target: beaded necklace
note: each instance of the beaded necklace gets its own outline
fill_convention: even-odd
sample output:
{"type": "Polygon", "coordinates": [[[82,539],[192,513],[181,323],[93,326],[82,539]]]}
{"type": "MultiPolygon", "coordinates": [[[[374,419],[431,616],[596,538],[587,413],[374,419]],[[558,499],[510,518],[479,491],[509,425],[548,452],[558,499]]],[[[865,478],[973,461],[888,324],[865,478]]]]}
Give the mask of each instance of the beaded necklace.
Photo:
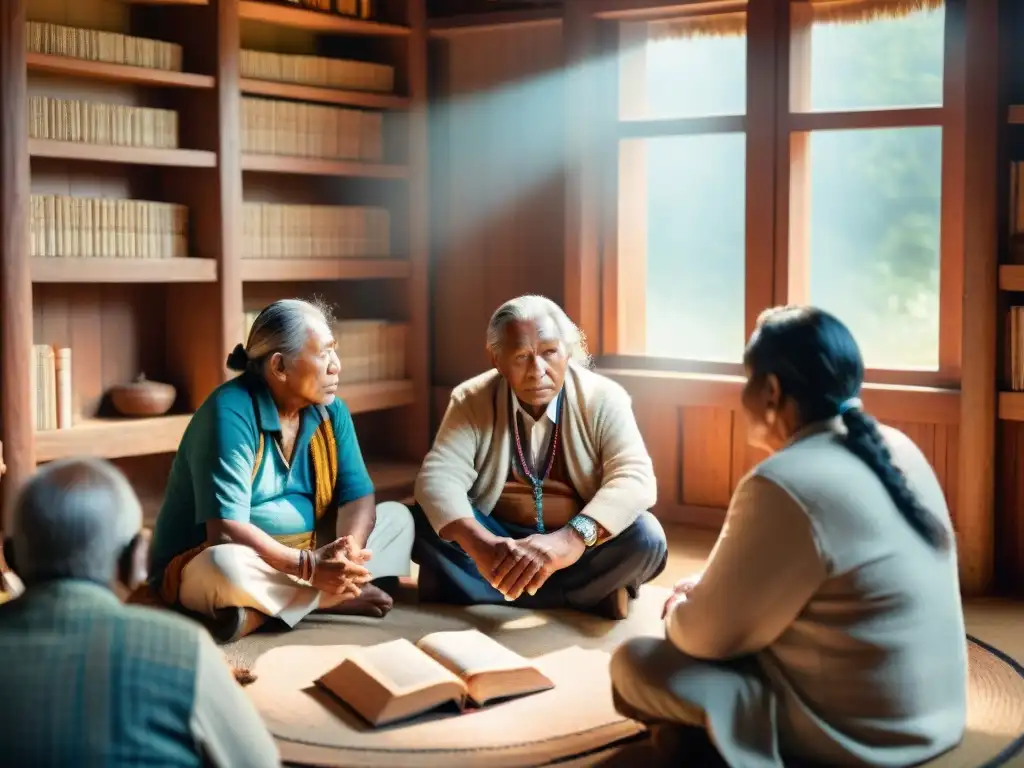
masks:
{"type": "Polygon", "coordinates": [[[558,416],[550,442],[548,454],[543,473],[540,477],[536,477],[525,457],[518,427],[518,417],[514,409],[512,413],[513,431],[516,450],[516,455],[513,459],[513,465],[517,459],[522,472],[532,487],[536,518],[536,528],[538,533],[546,533],[543,518],[543,483],[550,473],[557,453],[561,423],[561,411],[564,398],[564,389],[559,393],[556,405],[556,412],[558,416]]]}

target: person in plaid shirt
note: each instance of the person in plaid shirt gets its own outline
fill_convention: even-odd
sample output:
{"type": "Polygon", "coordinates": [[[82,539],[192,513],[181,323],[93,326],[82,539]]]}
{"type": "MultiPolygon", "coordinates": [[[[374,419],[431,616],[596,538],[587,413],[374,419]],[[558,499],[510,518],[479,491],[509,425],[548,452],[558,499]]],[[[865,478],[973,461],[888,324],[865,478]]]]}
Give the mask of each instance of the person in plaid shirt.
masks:
{"type": "Polygon", "coordinates": [[[0,606],[0,750],[3,764],[39,767],[81,765],[128,766],[279,766],[276,745],[208,633],[194,621],[167,611],[123,604],[114,593],[115,585],[130,588],[145,579],[145,541],[140,504],[124,475],[109,463],[98,459],[73,459],[47,463],[20,491],[13,514],[13,552],[26,592],[0,606]]]}

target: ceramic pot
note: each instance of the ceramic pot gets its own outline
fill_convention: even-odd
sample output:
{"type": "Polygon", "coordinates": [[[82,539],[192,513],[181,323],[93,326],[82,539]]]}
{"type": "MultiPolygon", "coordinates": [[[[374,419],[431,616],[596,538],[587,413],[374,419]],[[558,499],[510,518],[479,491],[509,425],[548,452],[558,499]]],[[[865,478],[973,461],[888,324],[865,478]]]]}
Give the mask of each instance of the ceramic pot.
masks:
{"type": "Polygon", "coordinates": [[[147,380],[144,373],[140,375],[135,382],[113,387],[109,393],[113,407],[122,415],[130,417],[150,417],[164,415],[171,409],[176,397],[176,389],[171,385],[147,380]]]}

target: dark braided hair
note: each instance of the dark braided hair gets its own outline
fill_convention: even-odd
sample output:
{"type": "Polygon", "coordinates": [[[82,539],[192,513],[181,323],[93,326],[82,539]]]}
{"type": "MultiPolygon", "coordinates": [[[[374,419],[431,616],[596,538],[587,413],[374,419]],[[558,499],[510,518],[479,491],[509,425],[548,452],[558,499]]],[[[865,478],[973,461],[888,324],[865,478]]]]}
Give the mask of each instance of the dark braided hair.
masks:
{"type": "Polygon", "coordinates": [[[875,419],[863,410],[858,398],[864,377],[864,364],[858,345],[847,327],[833,315],[813,307],[779,307],[762,312],[744,354],[744,362],[753,383],[762,383],[769,374],[777,377],[782,397],[794,400],[804,424],[841,416],[847,430],[843,444],[874,472],[909,525],[935,548],[944,549],[950,545],[950,536],[945,528],[932,513],[923,506],[909,486],[903,472],[895,465],[875,419]]]}

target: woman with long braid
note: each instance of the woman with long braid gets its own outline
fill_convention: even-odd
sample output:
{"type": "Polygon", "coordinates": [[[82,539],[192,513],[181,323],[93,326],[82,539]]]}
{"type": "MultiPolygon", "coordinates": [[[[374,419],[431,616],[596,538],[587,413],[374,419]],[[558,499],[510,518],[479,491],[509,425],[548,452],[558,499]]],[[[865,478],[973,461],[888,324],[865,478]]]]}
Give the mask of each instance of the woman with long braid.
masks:
{"type": "Polygon", "coordinates": [[[729,766],[747,768],[807,763],[834,766],[907,766],[926,761],[958,744],[965,729],[967,687],[967,653],[953,529],[942,489],[924,454],[902,432],[880,425],[865,412],[859,397],[864,375],[862,356],[849,330],[833,316],[819,309],[787,307],[764,312],[743,355],[748,378],[742,397],[752,443],[771,454],[744,478],[735,492],[720,536],[702,575],[679,582],[665,607],[666,639],[640,637],[621,646],[611,661],[616,702],[622,711],[643,720],[705,728],[720,755],[729,766]]]}

